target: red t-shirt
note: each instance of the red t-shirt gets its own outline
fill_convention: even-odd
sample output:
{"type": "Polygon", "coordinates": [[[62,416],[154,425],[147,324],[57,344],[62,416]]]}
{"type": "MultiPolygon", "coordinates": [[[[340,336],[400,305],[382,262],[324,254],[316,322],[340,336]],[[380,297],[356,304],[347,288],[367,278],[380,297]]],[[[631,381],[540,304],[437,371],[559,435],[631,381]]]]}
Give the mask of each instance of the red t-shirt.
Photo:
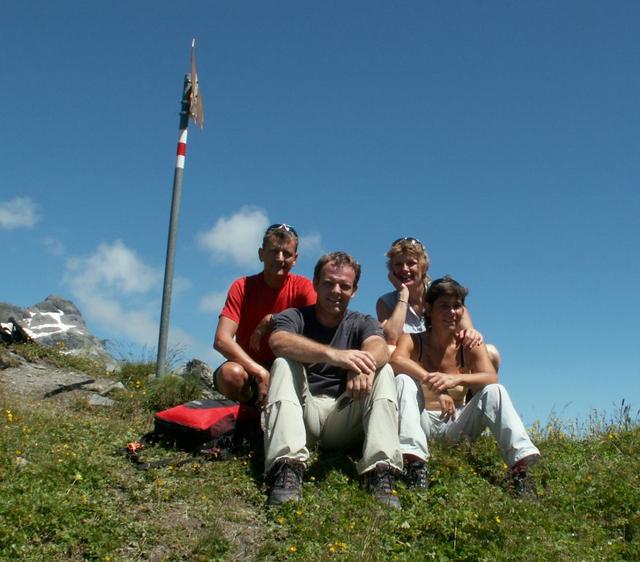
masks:
{"type": "Polygon", "coordinates": [[[305,306],[315,304],[316,300],[316,293],[311,281],[305,277],[294,274],[289,274],[284,284],[279,290],[273,289],[266,284],[262,273],[241,278],[234,281],[229,290],[225,305],[220,314],[239,324],[236,334],[236,342],[256,361],[262,364],[268,364],[274,361],[274,357],[268,344],[268,336],[263,337],[259,352],[255,352],[249,348],[250,337],[258,324],[267,314],[280,312],[288,308],[305,306]]]}

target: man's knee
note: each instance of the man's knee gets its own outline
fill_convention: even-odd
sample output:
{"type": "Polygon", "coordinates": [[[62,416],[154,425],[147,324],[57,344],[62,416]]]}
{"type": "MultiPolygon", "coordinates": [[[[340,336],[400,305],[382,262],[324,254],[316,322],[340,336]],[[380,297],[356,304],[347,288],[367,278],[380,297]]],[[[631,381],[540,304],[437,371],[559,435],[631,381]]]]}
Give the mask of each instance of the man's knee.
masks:
{"type": "Polygon", "coordinates": [[[272,374],[275,370],[279,370],[286,369],[291,370],[292,366],[295,362],[283,357],[277,357],[272,364],[271,370],[272,374]]]}
{"type": "Polygon", "coordinates": [[[245,369],[240,364],[233,362],[226,362],[217,369],[215,383],[217,388],[222,392],[228,388],[242,388],[248,381],[249,376],[245,369]]]}
{"type": "Polygon", "coordinates": [[[394,373],[390,365],[386,364],[378,370],[375,376],[372,392],[373,399],[388,399],[397,404],[397,393],[394,373]]]}
{"type": "Polygon", "coordinates": [[[231,361],[223,364],[216,370],[214,384],[216,390],[225,396],[233,400],[244,402],[251,401],[255,391],[251,384],[251,377],[241,365],[231,361]]]}
{"type": "Polygon", "coordinates": [[[294,378],[305,372],[301,363],[282,357],[277,357],[274,361],[271,368],[270,375],[271,384],[273,384],[274,379],[284,376],[293,376],[294,378]]]}
{"type": "Polygon", "coordinates": [[[305,372],[301,363],[286,358],[278,357],[273,362],[270,373],[270,379],[268,395],[267,401],[270,403],[277,401],[287,396],[289,400],[293,400],[296,395],[302,395],[305,376],[305,372]]]}

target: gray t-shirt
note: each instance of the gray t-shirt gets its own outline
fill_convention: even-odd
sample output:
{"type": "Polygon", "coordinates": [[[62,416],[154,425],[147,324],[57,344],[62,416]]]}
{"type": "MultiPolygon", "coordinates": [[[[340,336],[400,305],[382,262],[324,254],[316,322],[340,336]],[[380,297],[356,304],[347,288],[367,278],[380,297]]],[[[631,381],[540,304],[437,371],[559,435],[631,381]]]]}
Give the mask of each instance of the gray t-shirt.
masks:
{"type": "MultiPolygon", "coordinates": [[[[282,331],[298,334],[322,344],[328,345],[337,349],[361,349],[363,342],[371,336],[377,336],[384,337],[382,328],[378,321],[372,317],[355,311],[348,310],[339,325],[333,328],[327,328],[318,322],[315,312],[315,305],[301,308],[291,308],[273,316],[273,332],[282,331]]],[[[325,363],[305,364],[311,395],[326,395],[336,397],[340,396],[346,388],[347,370],[325,363]]]]}

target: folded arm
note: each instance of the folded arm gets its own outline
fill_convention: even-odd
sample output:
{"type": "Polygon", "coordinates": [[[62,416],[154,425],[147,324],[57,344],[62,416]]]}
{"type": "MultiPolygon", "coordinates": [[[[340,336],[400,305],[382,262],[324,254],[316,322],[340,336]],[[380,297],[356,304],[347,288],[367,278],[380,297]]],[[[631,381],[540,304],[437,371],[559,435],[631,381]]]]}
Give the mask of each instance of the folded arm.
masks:
{"type": "Polygon", "coordinates": [[[438,372],[430,373],[426,381],[427,386],[434,392],[444,392],[459,385],[463,385],[475,391],[477,391],[489,384],[498,383],[498,376],[491,362],[485,345],[481,345],[473,348],[463,350],[465,361],[469,366],[471,372],[467,373],[454,374],[450,374],[438,372]]]}

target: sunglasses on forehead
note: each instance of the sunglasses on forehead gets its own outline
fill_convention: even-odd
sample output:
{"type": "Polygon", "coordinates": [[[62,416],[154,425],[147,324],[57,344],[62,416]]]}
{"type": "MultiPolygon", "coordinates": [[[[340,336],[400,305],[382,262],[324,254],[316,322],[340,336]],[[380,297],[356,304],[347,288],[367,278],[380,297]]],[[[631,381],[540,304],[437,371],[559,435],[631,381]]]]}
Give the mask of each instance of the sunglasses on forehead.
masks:
{"type": "Polygon", "coordinates": [[[265,232],[265,235],[277,230],[283,230],[292,234],[297,238],[299,237],[295,229],[290,225],[283,223],[280,224],[276,223],[269,226],[265,232]]]}
{"type": "Polygon", "coordinates": [[[415,244],[421,246],[424,250],[424,244],[423,246],[422,242],[415,238],[411,237],[402,237],[397,239],[392,243],[392,247],[401,242],[407,242],[411,244],[415,244]]]}

